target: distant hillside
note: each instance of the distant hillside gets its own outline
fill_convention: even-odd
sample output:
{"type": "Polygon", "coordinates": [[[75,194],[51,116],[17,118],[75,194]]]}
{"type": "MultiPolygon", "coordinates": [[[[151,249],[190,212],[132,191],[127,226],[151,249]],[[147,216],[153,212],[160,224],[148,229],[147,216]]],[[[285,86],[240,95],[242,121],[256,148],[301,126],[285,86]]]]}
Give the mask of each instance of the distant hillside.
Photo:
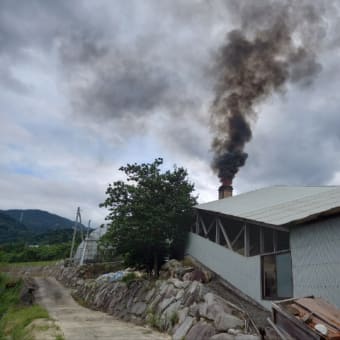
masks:
{"type": "Polygon", "coordinates": [[[46,211],[29,209],[30,210],[22,210],[12,209],[10,210],[4,210],[0,212],[23,224],[27,227],[29,231],[36,233],[43,233],[54,230],[65,229],[70,229],[74,227],[74,222],[66,218],[50,213],[46,211]]]}
{"type": "Polygon", "coordinates": [[[19,222],[11,217],[7,215],[2,212],[0,212],[0,243],[4,243],[17,242],[25,239],[31,234],[27,227],[23,224],[19,222]]]}
{"type": "MultiPolygon", "coordinates": [[[[46,211],[29,209],[30,210],[24,210],[12,209],[10,210],[0,210],[0,244],[16,243],[19,242],[27,244],[55,244],[69,242],[72,240],[74,222],[68,219],[46,211]]],[[[83,225],[82,227],[85,235],[87,229],[83,225]]],[[[80,237],[79,232],[78,233],[77,237],[80,237]]]]}

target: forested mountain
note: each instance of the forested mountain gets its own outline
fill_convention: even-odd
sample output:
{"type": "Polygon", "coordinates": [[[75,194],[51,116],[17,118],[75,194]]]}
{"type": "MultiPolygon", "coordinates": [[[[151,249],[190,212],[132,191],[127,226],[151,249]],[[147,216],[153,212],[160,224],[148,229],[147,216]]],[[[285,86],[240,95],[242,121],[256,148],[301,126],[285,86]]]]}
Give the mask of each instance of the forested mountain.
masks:
{"type": "Polygon", "coordinates": [[[10,210],[6,210],[0,211],[15,220],[25,225],[30,231],[38,233],[43,233],[51,230],[62,229],[73,229],[74,222],[66,218],[41,210],[32,209],[24,210],[12,209],[10,210]]]}
{"type": "Polygon", "coordinates": [[[17,242],[18,240],[22,240],[26,238],[31,234],[27,227],[23,224],[2,212],[0,212],[0,243],[8,243],[17,242]]]}
{"type": "MultiPolygon", "coordinates": [[[[0,210],[0,262],[14,262],[43,261],[67,258],[70,253],[74,222],[66,218],[40,210],[0,210]]],[[[75,248],[81,241],[81,237],[78,231],[75,241],[76,241],[75,248]]],[[[86,233],[86,228],[82,226],[84,233],[86,233]]]]}
{"type": "MultiPolygon", "coordinates": [[[[49,244],[69,242],[72,238],[74,222],[66,218],[41,210],[19,210],[14,209],[10,210],[0,210],[0,244],[13,243],[38,244],[49,244]]],[[[86,228],[82,226],[84,233],[86,228]]]]}

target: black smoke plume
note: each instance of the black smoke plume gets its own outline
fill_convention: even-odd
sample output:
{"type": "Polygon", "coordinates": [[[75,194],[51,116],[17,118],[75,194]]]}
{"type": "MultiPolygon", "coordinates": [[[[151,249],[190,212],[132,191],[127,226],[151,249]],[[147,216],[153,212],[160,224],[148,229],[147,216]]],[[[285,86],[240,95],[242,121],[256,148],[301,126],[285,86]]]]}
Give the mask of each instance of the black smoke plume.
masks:
{"type": "Polygon", "coordinates": [[[256,117],[255,105],[263,100],[274,92],[283,90],[286,83],[290,81],[305,85],[310,84],[314,77],[319,71],[321,67],[316,60],[316,41],[322,37],[323,28],[322,21],[322,8],[300,0],[292,1],[266,1],[246,1],[235,7],[236,13],[241,19],[241,29],[228,32],[225,46],[221,47],[217,56],[216,69],[218,73],[216,88],[216,94],[212,107],[212,124],[215,135],[212,145],[214,156],[212,165],[221,181],[225,183],[231,183],[236,173],[245,163],[248,156],[244,150],[246,143],[250,141],[252,137],[251,123],[256,117]]]}

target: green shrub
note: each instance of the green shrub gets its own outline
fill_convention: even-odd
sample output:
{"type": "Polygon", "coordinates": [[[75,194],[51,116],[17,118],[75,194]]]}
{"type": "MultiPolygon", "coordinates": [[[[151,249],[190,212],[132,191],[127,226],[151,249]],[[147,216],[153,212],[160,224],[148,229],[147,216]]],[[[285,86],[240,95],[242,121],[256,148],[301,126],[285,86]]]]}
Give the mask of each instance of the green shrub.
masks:
{"type": "Polygon", "coordinates": [[[123,282],[128,283],[132,281],[134,281],[138,279],[137,275],[133,272],[126,274],[122,279],[123,282]]]}

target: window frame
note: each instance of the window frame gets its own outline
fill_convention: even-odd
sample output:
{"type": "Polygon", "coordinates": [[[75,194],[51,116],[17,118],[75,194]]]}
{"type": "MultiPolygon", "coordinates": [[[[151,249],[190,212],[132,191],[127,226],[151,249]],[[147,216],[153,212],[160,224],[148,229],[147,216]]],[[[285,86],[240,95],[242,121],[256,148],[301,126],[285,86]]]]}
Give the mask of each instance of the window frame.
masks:
{"type": "MultiPolygon", "coordinates": [[[[283,300],[291,298],[294,296],[293,275],[291,275],[291,285],[292,289],[291,296],[281,297],[277,296],[277,295],[269,297],[264,295],[264,258],[267,256],[275,256],[275,261],[277,255],[285,254],[290,253],[291,267],[292,270],[292,264],[291,251],[289,250],[283,250],[281,251],[273,252],[265,254],[261,254],[261,259],[260,263],[261,269],[260,267],[261,285],[261,299],[267,301],[283,300]]],[[[277,289],[277,267],[275,263],[275,266],[276,287],[277,289]]]]}

